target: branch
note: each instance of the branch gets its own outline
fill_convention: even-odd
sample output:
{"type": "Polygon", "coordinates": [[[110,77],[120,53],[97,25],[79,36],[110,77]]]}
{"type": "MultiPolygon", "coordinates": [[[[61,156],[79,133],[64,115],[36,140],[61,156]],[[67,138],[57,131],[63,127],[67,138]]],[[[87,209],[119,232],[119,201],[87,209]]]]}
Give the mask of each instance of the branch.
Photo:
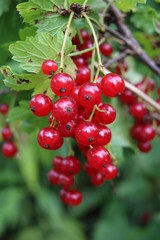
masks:
{"type": "MultiPolygon", "coordinates": [[[[136,54],[139,59],[143,62],[154,72],[159,76],[160,76],[160,69],[156,64],[146,53],[142,48],[140,45],[133,36],[130,30],[124,23],[124,15],[120,12],[118,8],[117,8],[112,4],[111,4],[109,9],[112,15],[115,17],[116,23],[118,25],[120,32],[120,33],[117,32],[111,29],[107,26],[105,27],[106,29],[106,31],[110,32],[110,33],[124,41],[127,46],[136,54]]],[[[111,1],[110,0],[106,0],[107,3],[111,3],[111,1]]]]}
{"type": "Polygon", "coordinates": [[[12,91],[9,89],[3,89],[5,90],[0,90],[0,95],[4,95],[10,93],[12,91]]]}
{"type": "MultiPolygon", "coordinates": [[[[132,84],[125,80],[124,79],[125,83],[125,87],[131,91],[144,101],[151,106],[160,113],[160,105],[146,94],[140,90],[132,84]]],[[[100,70],[102,73],[106,75],[106,74],[110,73],[110,71],[103,67],[101,67],[100,70]]],[[[94,64],[97,69],[98,65],[95,61],[95,64],[94,64]]]]}
{"type": "Polygon", "coordinates": [[[114,63],[119,62],[119,61],[124,59],[125,57],[129,55],[133,55],[133,53],[129,50],[128,49],[126,50],[121,53],[116,57],[109,60],[104,64],[104,67],[108,68],[108,67],[114,63]]]}

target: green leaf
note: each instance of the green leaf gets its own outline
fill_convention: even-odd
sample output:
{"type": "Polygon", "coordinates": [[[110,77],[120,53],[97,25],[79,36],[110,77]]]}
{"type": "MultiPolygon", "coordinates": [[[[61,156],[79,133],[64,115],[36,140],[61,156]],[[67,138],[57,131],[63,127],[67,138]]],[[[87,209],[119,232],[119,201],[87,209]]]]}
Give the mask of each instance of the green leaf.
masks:
{"type": "MultiPolygon", "coordinates": [[[[13,44],[11,44],[9,49],[10,51],[13,55],[13,59],[19,62],[20,62],[20,67],[29,72],[33,72],[36,73],[40,72],[43,61],[47,59],[54,59],[58,64],[60,61],[60,53],[63,42],[64,36],[62,31],[58,31],[56,37],[52,37],[50,34],[40,33],[39,33],[37,37],[27,37],[25,41],[19,41],[13,44]]],[[[74,48],[72,45],[70,38],[68,36],[65,51],[65,56],[67,56],[74,48]]]]}
{"type": "Polygon", "coordinates": [[[33,93],[34,94],[45,92],[48,94],[49,92],[49,96],[53,98],[54,97],[53,92],[50,92],[50,78],[48,78],[41,72],[37,74],[18,74],[13,72],[10,67],[5,67],[5,66],[0,69],[0,70],[5,77],[5,78],[4,82],[6,86],[11,88],[13,90],[22,91],[26,90],[35,89],[33,93]]]}
{"type": "Polygon", "coordinates": [[[62,0],[46,0],[45,2],[42,0],[29,0],[28,2],[22,3],[17,6],[17,8],[20,14],[24,19],[24,22],[26,22],[30,24],[34,24],[37,23],[42,20],[51,16],[55,13],[57,13],[58,9],[59,8],[61,7],[64,1],[62,0]]]}
{"type": "Polygon", "coordinates": [[[35,36],[36,34],[37,27],[33,26],[29,26],[31,27],[25,27],[24,29],[20,29],[19,32],[20,39],[24,41],[26,38],[27,37],[35,36]]]}
{"type": "Polygon", "coordinates": [[[146,2],[146,0],[128,0],[130,1],[126,0],[114,0],[115,3],[118,8],[122,11],[127,12],[131,10],[135,9],[136,6],[138,2],[139,3],[145,4],[146,2]]]}
{"type": "Polygon", "coordinates": [[[131,18],[131,22],[135,25],[136,28],[140,29],[149,34],[151,34],[155,32],[154,22],[160,20],[160,18],[157,11],[149,6],[140,6],[132,16],[131,18]]]}
{"type": "Polygon", "coordinates": [[[9,113],[7,117],[7,121],[10,122],[20,119],[33,117],[31,116],[33,115],[32,112],[30,110],[29,105],[29,101],[20,101],[19,104],[19,106],[15,107],[11,109],[10,109],[9,113]]]}
{"type": "Polygon", "coordinates": [[[5,11],[6,13],[9,9],[10,4],[10,0],[7,0],[3,1],[5,0],[0,0],[0,17],[5,11]]]}

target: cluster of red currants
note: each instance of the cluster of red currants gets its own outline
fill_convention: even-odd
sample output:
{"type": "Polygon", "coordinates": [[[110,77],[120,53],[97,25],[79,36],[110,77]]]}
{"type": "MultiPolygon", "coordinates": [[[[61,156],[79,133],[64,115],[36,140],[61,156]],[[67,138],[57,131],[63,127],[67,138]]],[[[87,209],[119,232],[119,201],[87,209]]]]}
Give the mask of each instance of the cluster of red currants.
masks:
{"type": "Polygon", "coordinates": [[[74,176],[79,173],[79,172],[81,168],[81,164],[79,160],[75,157],[74,156],[70,156],[63,158],[60,156],[58,156],[53,159],[53,169],[49,171],[48,176],[49,181],[51,184],[58,185],[62,188],[59,193],[59,196],[61,200],[69,205],[71,205],[76,206],[80,204],[82,200],[82,195],[79,191],[75,189],[71,189],[71,188],[74,183],[74,176]]]}
{"type": "MultiPolygon", "coordinates": [[[[150,151],[151,149],[151,142],[154,138],[156,134],[155,127],[154,129],[152,118],[150,117],[150,113],[147,109],[146,104],[138,99],[130,90],[126,89],[120,97],[121,101],[129,106],[129,113],[131,114],[135,121],[133,126],[131,129],[130,133],[132,138],[136,140],[138,143],[138,147],[140,151],[146,153],[150,151]]],[[[148,91],[153,91],[155,86],[155,83],[153,79],[149,79],[143,78],[141,82],[135,85],[137,88],[146,93],[150,92],[148,91]]]]}
{"type": "MultiPolygon", "coordinates": [[[[5,126],[3,127],[1,132],[2,138],[4,142],[2,146],[2,153],[5,157],[10,158],[11,158],[15,157],[18,151],[17,147],[15,143],[13,141],[14,136],[13,133],[10,128],[9,124],[5,124],[5,126]]],[[[8,114],[9,109],[9,105],[5,103],[2,103],[0,106],[0,113],[5,116],[8,114]]]]}
{"type": "MultiPolygon", "coordinates": [[[[111,140],[111,131],[106,125],[112,123],[116,117],[116,112],[113,106],[102,102],[102,93],[109,98],[115,97],[123,92],[125,87],[124,81],[119,75],[112,73],[106,75],[98,78],[98,82],[94,81],[90,81],[90,70],[87,64],[88,59],[92,55],[90,51],[80,56],[72,58],[77,67],[75,82],[69,74],[61,72],[54,74],[58,70],[58,66],[56,62],[52,60],[43,61],[42,68],[43,73],[51,76],[51,88],[53,92],[57,97],[57,99],[53,104],[51,99],[46,94],[38,94],[32,97],[30,104],[31,111],[37,116],[41,117],[46,116],[52,111],[52,113],[49,118],[50,126],[41,129],[38,135],[38,142],[40,146],[46,149],[53,150],[60,148],[62,146],[64,137],[68,138],[69,137],[75,138],[79,147],[87,157],[87,161],[91,168],[94,168],[96,172],[101,174],[103,180],[110,180],[116,177],[117,173],[117,167],[112,163],[110,154],[105,147],[111,140]]],[[[81,36],[83,40],[82,46],[77,34],[73,40],[73,43],[77,45],[77,48],[85,49],[88,48],[89,35],[85,30],[81,30],[81,36]]],[[[67,190],[60,191],[60,196],[63,201],[67,203],[72,197],[72,191],[66,192],[67,190]],[[64,195],[69,196],[65,198],[64,195]]],[[[59,172],[55,181],[60,185],[60,177],[63,172],[59,172]]],[[[104,47],[101,46],[100,50],[104,52],[104,47]]],[[[68,183],[73,184],[71,178],[68,183]]],[[[73,196],[75,193],[73,190],[73,196]]]]}

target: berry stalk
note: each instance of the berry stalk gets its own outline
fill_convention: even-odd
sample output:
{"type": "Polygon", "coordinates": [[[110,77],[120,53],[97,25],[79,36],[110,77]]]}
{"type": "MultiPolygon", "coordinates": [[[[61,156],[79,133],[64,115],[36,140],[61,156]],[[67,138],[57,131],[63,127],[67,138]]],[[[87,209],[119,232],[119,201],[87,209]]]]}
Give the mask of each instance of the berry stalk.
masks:
{"type": "Polygon", "coordinates": [[[66,29],[64,37],[64,39],[61,51],[61,58],[60,67],[60,71],[63,72],[64,60],[64,52],[67,39],[67,37],[69,33],[69,29],[74,15],[74,12],[70,12],[72,13],[70,14],[66,29]]]}

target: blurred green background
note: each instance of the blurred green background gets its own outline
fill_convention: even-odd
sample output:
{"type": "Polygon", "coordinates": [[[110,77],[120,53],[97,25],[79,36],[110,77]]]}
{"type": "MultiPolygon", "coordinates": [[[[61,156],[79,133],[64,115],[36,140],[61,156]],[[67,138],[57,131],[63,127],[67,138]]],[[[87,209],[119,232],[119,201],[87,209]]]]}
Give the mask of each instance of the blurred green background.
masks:
{"type": "MultiPolygon", "coordinates": [[[[60,151],[48,152],[39,148],[36,139],[36,132],[29,134],[29,137],[22,133],[22,140],[24,143],[20,151],[22,158],[10,160],[4,158],[0,152],[0,240],[83,240],[87,239],[98,240],[160,240],[160,151],[158,138],[154,139],[152,152],[147,155],[135,152],[127,148],[123,148],[123,162],[121,158],[119,170],[119,175],[114,182],[106,182],[103,186],[98,188],[92,187],[88,178],[82,171],[75,182],[76,187],[82,191],[84,198],[82,204],[76,208],[63,205],[58,198],[58,188],[50,185],[47,179],[47,173],[51,167],[52,160],[55,155],[67,156],[68,148],[66,142],[60,151]]],[[[16,5],[23,1],[13,0],[5,0],[5,4],[2,4],[3,0],[0,0],[0,65],[7,64],[11,65],[15,64],[10,59],[8,48],[9,43],[19,39],[18,30],[23,27],[22,21],[16,11],[16,5]]],[[[12,105],[14,101],[14,94],[11,93],[5,96],[0,96],[0,102],[8,102],[12,105]]],[[[29,93],[21,92],[17,98],[27,99],[29,93]]],[[[4,118],[0,117],[0,130],[4,124],[4,118]]],[[[78,156],[82,158],[81,153],[77,151],[78,156]]],[[[2,80],[0,86],[3,87],[2,80]]]]}

